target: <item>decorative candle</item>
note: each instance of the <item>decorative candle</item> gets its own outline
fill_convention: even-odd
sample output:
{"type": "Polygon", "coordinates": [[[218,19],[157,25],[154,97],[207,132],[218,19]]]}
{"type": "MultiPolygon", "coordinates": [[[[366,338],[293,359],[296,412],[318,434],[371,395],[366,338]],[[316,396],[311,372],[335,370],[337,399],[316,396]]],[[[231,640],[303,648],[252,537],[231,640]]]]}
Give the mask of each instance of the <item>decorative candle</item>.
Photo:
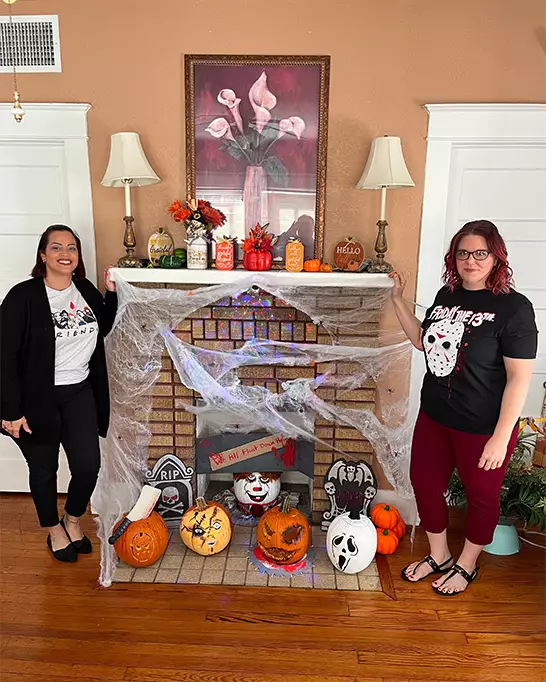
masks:
{"type": "Polygon", "coordinates": [[[381,186],[381,199],[380,220],[385,222],[386,218],[386,197],[387,189],[384,185],[382,188],[381,186]]]}
{"type": "Polygon", "coordinates": [[[125,203],[125,216],[131,216],[131,209],[130,188],[132,180],[124,180],[125,203]]]}

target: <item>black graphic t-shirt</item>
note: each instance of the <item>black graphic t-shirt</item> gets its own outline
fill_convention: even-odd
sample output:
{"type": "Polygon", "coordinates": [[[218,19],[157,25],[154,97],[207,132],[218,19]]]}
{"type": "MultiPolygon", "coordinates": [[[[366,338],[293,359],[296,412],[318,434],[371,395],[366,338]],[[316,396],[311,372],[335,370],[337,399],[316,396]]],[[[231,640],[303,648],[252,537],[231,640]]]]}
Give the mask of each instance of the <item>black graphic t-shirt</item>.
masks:
{"type": "Polygon", "coordinates": [[[452,293],[445,286],[438,293],[432,307],[428,309],[423,324],[422,340],[427,369],[421,395],[421,409],[433,420],[450,428],[477,434],[492,434],[499,417],[503,393],[506,385],[506,374],[503,358],[532,359],[536,358],[538,334],[532,305],[526,297],[513,290],[508,294],[495,295],[488,290],[470,291],[460,287],[452,293]]]}

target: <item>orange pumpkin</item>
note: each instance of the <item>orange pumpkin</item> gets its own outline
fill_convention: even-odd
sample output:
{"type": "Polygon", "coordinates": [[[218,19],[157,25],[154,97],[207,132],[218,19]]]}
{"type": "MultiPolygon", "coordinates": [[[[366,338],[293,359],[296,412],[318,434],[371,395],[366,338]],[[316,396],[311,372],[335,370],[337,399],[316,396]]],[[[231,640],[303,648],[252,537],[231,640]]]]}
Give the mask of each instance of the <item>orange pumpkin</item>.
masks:
{"type": "Polygon", "coordinates": [[[322,265],[321,263],[320,270],[322,272],[332,272],[332,267],[331,265],[327,263],[323,263],[322,265]]]}
{"type": "Polygon", "coordinates": [[[400,518],[397,524],[393,529],[393,531],[398,538],[400,539],[405,535],[406,531],[406,525],[403,519],[401,518],[400,518]]]}
{"type": "Polygon", "coordinates": [[[357,260],[353,259],[348,262],[346,267],[348,271],[357,271],[362,263],[357,260]]]}
{"type": "MultiPolygon", "coordinates": [[[[169,536],[167,527],[162,517],[157,512],[153,512],[148,518],[132,522],[119,539],[115,542],[114,547],[120,559],[127,564],[134,567],[144,567],[152,565],[161,557],[167,548],[169,536]]],[[[116,524],[115,529],[120,525],[121,521],[116,524]]]]}
{"type": "Polygon", "coordinates": [[[196,500],[196,504],[184,513],[180,526],[180,535],[182,540],[187,547],[198,554],[204,556],[216,554],[224,550],[231,540],[232,528],[231,520],[225,508],[221,505],[212,501],[207,502],[201,497],[196,500]]]}
{"type": "Polygon", "coordinates": [[[379,504],[373,508],[370,516],[375,526],[382,529],[393,530],[398,523],[400,518],[398,510],[394,507],[387,504],[379,504]]]}
{"type": "Polygon", "coordinates": [[[295,508],[290,508],[290,498],[287,494],[280,505],[273,507],[262,516],[258,524],[256,532],[257,543],[264,556],[273,563],[284,565],[296,563],[304,557],[308,550],[310,542],[310,527],[305,515],[295,508]]]}
{"type": "Polygon", "coordinates": [[[313,260],[309,260],[305,261],[303,267],[305,272],[318,272],[320,268],[322,262],[318,259],[311,259],[313,260]]]}
{"type": "Polygon", "coordinates": [[[381,528],[377,528],[377,552],[384,555],[392,554],[397,549],[399,542],[398,538],[393,531],[381,528]]]}

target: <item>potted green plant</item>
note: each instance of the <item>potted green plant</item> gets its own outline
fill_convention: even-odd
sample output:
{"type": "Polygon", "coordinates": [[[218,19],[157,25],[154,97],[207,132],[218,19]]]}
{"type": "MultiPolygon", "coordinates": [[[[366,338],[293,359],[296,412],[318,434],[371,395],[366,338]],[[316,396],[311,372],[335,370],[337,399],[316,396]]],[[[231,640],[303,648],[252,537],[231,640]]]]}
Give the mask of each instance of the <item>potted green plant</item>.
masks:
{"type": "MultiPolygon", "coordinates": [[[[532,456],[536,436],[526,432],[524,420],[519,432],[515,449],[507,467],[506,474],[501,488],[500,501],[501,516],[492,543],[483,549],[489,553],[504,555],[513,554],[519,552],[519,541],[515,525],[521,519],[524,523],[524,528],[531,526],[544,530],[546,526],[546,469],[532,465],[532,456]]],[[[451,478],[448,488],[448,505],[453,506],[463,506],[465,502],[465,494],[463,484],[456,470],[451,478]]]]}

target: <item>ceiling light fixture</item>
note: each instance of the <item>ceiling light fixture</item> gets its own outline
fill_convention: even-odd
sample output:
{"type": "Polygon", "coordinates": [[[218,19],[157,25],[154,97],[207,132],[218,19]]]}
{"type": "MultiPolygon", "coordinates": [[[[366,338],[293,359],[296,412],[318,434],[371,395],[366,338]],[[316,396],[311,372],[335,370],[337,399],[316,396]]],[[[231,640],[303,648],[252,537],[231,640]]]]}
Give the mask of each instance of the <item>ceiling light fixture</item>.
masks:
{"type": "Polygon", "coordinates": [[[23,109],[20,103],[20,96],[18,90],[17,83],[16,60],[17,35],[14,28],[12,9],[12,5],[18,0],[3,0],[3,2],[9,6],[9,12],[11,36],[10,46],[11,46],[14,86],[14,105],[11,112],[16,122],[21,123],[26,112],[23,109]]]}

